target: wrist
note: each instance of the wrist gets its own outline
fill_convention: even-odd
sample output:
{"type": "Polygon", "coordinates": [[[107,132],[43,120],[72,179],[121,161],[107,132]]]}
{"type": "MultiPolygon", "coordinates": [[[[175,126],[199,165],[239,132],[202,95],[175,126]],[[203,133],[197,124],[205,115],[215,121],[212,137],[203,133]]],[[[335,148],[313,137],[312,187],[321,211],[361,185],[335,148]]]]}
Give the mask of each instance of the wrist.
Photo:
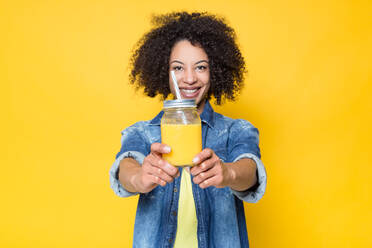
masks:
{"type": "Polygon", "coordinates": [[[228,185],[229,187],[233,187],[235,181],[237,176],[236,173],[236,172],[233,165],[231,163],[230,165],[226,165],[226,166],[228,173],[228,185]]]}
{"type": "Polygon", "coordinates": [[[137,189],[136,180],[136,175],[138,174],[133,174],[130,178],[130,180],[129,181],[131,186],[135,189],[137,189]]]}
{"type": "Polygon", "coordinates": [[[130,191],[135,192],[141,192],[141,185],[138,179],[140,177],[138,177],[139,175],[137,171],[136,173],[134,173],[128,177],[128,188],[130,188],[130,191]]]}

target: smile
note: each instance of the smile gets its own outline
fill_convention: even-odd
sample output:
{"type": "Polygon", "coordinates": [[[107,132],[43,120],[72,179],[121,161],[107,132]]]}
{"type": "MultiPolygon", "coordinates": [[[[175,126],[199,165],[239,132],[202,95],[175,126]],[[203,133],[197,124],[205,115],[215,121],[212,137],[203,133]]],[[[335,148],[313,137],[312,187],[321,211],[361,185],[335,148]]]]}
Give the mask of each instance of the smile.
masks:
{"type": "Polygon", "coordinates": [[[197,89],[188,90],[184,89],[182,90],[186,93],[193,93],[197,91],[197,89]]]}
{"type": "Polygon", "coordinates": [[[181,93],[184,98],[191,98],[195,97],[199,94],[200,88],[196,88],[192,89],[180,89],[181,93]]]}

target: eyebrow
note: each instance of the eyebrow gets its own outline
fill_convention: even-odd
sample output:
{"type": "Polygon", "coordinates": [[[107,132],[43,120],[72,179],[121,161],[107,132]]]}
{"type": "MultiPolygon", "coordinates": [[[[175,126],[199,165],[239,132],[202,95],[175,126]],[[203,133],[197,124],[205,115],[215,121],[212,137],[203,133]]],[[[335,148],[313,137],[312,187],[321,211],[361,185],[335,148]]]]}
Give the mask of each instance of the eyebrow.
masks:
{"type": "MultiPolygon", "coordinates": [[[[174,60],[169,64],[176,63],[184,64],[184,63],[178,60],[174,60]]],[[[208,63],[210,63],[206,60],[201,60],[197,62],[194,64],[198,64],[203,62],[208,63]]]]}

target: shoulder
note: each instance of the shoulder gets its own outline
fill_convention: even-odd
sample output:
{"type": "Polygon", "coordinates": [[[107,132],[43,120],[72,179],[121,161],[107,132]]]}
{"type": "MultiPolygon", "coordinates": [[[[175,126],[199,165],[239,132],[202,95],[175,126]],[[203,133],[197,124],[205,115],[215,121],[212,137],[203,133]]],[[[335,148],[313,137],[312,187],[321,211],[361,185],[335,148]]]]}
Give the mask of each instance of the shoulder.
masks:
{"type": "Polygon", "coordinates": [[[131,140],[135,139],[139,139],[147,143],[151,144],[155,142],[160,142],[160,125],[154,124],[152,124],[152,120],[147,120],[149,121],[141,121],[137,122],[130,126],[126,128],[121,132],[122,134],[122,141],[130,139],[131,140]]]}
{"type": "Polygon", "coordinates": [[[218,113],[215,113],[215,127],[218,129],[223,129],[232,131],[236,131],[253,130],[253,129],[258,131],[253,124],[248,121],[244,119],[234,119],[223,115],[218,113]]]}
{"type": "Polygon", "coordinates": [[[125,128],[121,131],[122,135],[129,132],[137,132],[142,133],[147,129],[148,129],[150,121],[140,121],[133,124],[128,127],[125,128]]]}

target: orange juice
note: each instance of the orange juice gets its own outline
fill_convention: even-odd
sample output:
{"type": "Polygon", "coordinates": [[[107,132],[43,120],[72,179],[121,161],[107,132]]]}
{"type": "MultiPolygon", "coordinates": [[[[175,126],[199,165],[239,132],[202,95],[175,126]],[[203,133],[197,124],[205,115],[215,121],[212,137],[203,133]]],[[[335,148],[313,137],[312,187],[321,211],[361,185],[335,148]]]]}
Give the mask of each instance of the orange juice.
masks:
{"type": "Polygon", "coordinates": [[[167,154],[163,154],[163,158],[171,164],[175,166],[183,166],[185,165],[192,166],[192,160],[202,149],[202,145],[201,124],[161,124],[161,131],[162,143],[166,144],[171,147],[171,152],[167,154]]]}

